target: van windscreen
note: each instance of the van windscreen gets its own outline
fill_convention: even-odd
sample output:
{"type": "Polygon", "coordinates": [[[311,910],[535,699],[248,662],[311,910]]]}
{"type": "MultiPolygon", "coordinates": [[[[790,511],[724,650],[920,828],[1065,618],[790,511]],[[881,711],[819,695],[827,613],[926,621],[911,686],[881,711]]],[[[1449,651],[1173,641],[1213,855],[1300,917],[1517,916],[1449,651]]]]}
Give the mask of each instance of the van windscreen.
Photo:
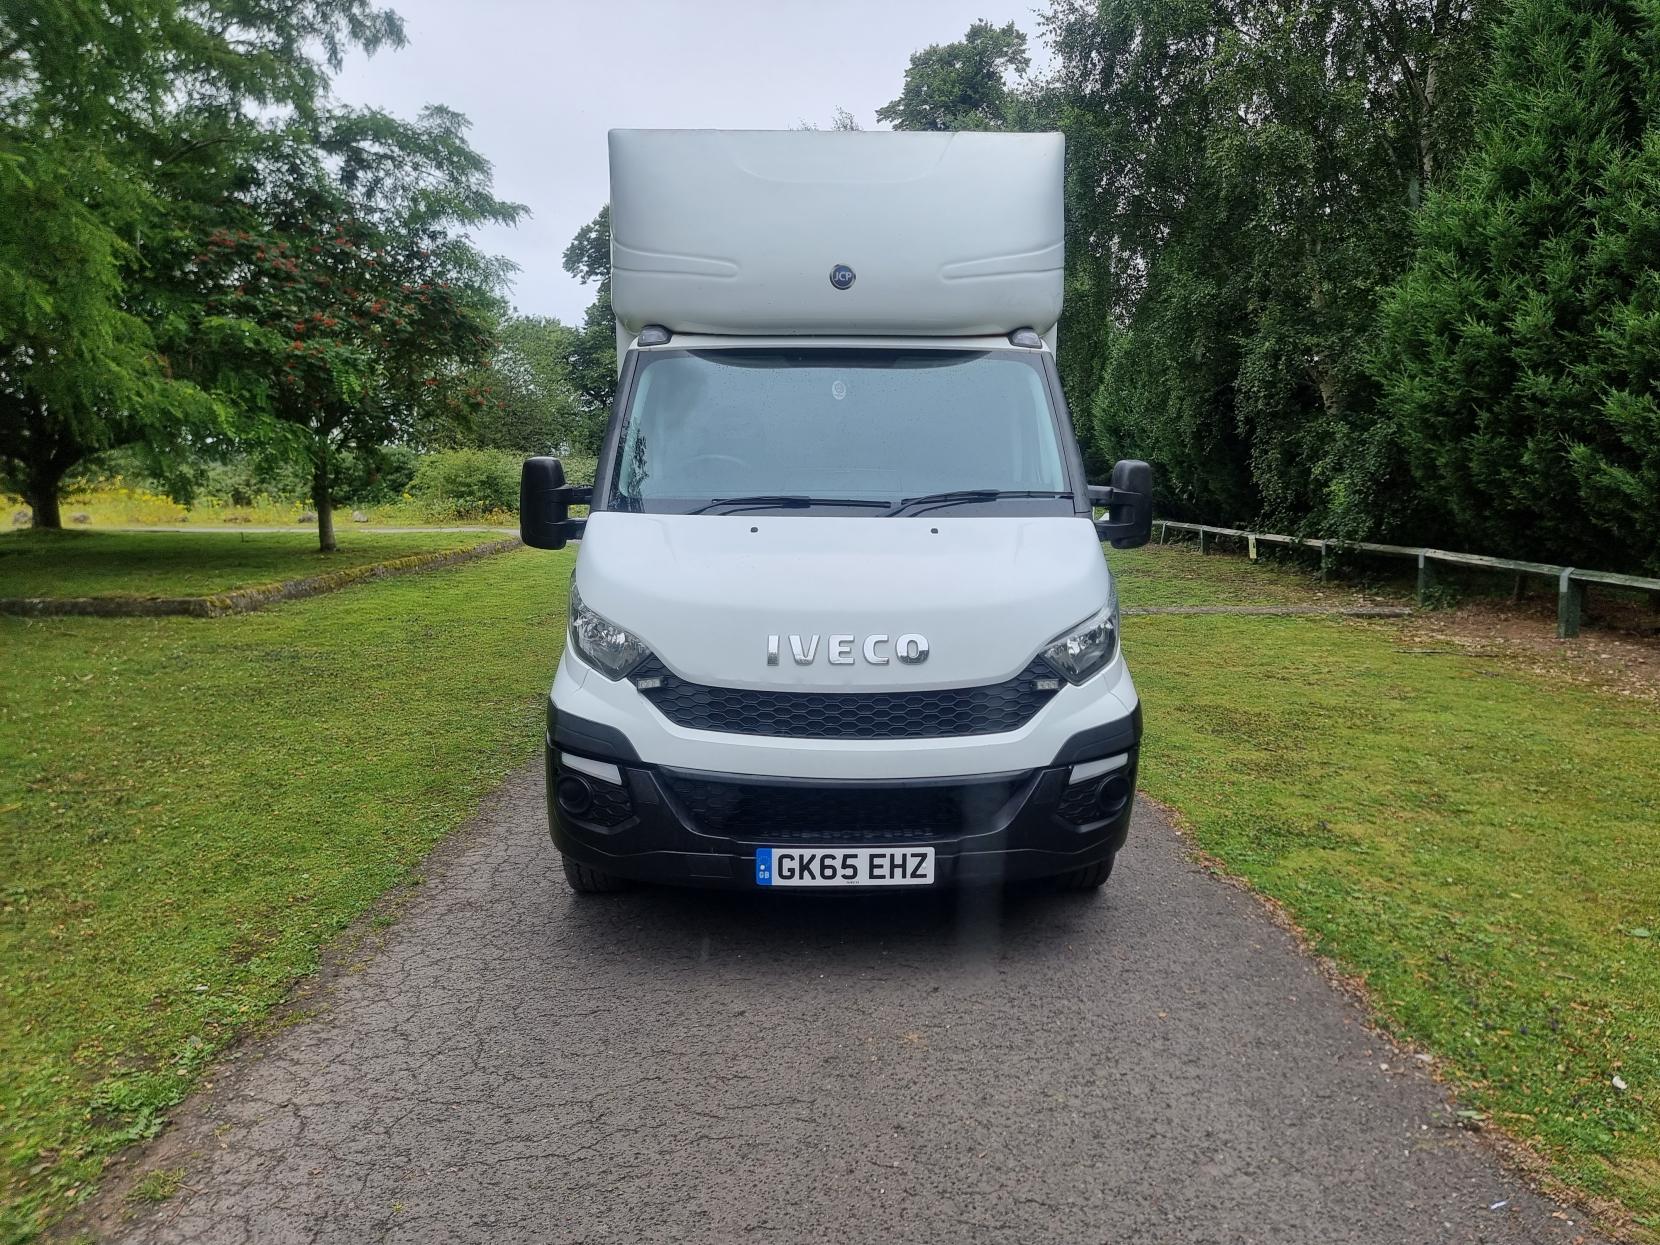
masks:
{"type": "Polygon", "coordinates": [[[1023,350],[777,348],[649,352],[639,358],[609,493],[612,508],[659,513],[715,512],[742,499],[742,509],[871,516],[938,493],[972,491],[982,496],[934,503],[932,507],[971,506],[978,512],[1045,514],[1072,512],[1071,493],[1044,374],[1035,355],[1023,350]]]}

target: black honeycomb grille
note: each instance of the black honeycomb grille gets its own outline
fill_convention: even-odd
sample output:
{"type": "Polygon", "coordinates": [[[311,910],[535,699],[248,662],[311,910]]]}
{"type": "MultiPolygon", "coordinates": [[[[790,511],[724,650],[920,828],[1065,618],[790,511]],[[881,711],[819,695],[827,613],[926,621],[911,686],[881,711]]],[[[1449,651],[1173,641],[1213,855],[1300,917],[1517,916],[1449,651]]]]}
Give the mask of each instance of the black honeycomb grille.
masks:
{"type": "Polygon", "coordinates": [[[1101,780],[1093,779],[1067,787],[1056,810],[1061,819],[1076,825],[1082,825],[1101,817],[1097,796],[1101,780]]]}
{"type": "Polygon", "coordinates": [[[671,722],[692,729],[793,738],[840,739],[938,738],[1000,733],[1015,730],[1026,724],[1058,691],[1059,677],[1041,658],[1035,658],[1022,672],[1006,682],[967,688],[897,692],[789,692],[711,687],[681,680],[651,656],[630,677],[635,681],[655,679],[661,683],[640,691],[671,722]]]}
{"type": "Polygon", "coordinates": [[[663,770],[668,790],[684,807],[693,825],[706,833],[771,842],[808,842],[820,844],[915,842],[994,829],[1000,811],[1030,778],[1027,774],[1005,775],[963,783],[900,788],[776,785],[730,782],[663,770]]]}
{"type": "Polygon", "coordinates": [[[1056,813],[1064,821],[1081,826],[1115,816],[1121,812],[1131,793],[1130,779],[1134,771],[1122,771],[1068,785],[1056,807],[1056,813]]]}
{"type": "Polygon", "coordinates": [[[601,781],[591,781],[589,785],[593,794],[591,807],[582,819],[600,825],[610,827],[619,825],[632,815],[631,801],[625,788],[601,781]]]}

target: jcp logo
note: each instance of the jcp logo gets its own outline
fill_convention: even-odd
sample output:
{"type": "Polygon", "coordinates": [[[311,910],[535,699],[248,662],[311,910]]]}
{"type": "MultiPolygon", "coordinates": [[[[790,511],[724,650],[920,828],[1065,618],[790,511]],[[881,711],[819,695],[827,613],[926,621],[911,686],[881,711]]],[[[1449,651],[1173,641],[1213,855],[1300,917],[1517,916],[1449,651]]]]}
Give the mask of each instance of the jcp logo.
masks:
{"type": "Polygon", "coordinates": [[[872,634],[861,639],[851,634],[832,634],[821,638],[819,634],[782,636],[775,634],[767,636],[767,665],[778,666],[785,641],[795,665],[807,666],[814,663],[822,647],[826,651],[828,664],[853,666],[860,655],[867,664],[886,666],[893,658],[904,664],[921,664],[929,656],[929,644],[925,637],[916,633],[906,633],[893,638],[886,634],[872,634]]]}

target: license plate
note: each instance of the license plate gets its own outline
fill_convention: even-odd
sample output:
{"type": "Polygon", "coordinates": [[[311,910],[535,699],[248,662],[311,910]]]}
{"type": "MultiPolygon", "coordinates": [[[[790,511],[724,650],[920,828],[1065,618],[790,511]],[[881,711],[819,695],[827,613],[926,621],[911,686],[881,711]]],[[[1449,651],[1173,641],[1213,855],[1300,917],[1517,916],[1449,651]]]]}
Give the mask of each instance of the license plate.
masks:
{"type": "Polygon", "coordinates": [[[859,848],[807,847],[803,848],[758,848],[756,854],[756,883],[761,886],[880,886],[933,884],[935,850],[931,847],[859,848]]]}

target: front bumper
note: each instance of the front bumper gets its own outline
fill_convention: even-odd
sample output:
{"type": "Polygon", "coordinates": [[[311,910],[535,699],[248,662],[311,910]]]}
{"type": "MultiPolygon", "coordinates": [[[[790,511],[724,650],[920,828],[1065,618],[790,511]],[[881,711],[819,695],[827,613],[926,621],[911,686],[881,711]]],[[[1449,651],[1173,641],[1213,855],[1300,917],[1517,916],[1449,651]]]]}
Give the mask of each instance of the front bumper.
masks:
{"type": "Polygon", "coordinates": [[[990,884],[1051,876],[1109,860],[1124,844],[1132,812],[1141,727],[1139,705],[1130,716],[1075,735],[1045,767],[965,777],[862,780],[733,775],[643,763],[620,731],[566,715],[550,715],[547,755],[547,803],[552,839],[566,856],[610,875],[645,881],[728,888],[755,888],[755,853],[759,846],[932,846],[937,884],[990,884]],[[1075,784],[1069,780],[1081,764],[1097,770],[1102,763],[1113,767],[1075,784]],[[563,763],[562,755],[577,758],[577,767],[563,763]]]}

